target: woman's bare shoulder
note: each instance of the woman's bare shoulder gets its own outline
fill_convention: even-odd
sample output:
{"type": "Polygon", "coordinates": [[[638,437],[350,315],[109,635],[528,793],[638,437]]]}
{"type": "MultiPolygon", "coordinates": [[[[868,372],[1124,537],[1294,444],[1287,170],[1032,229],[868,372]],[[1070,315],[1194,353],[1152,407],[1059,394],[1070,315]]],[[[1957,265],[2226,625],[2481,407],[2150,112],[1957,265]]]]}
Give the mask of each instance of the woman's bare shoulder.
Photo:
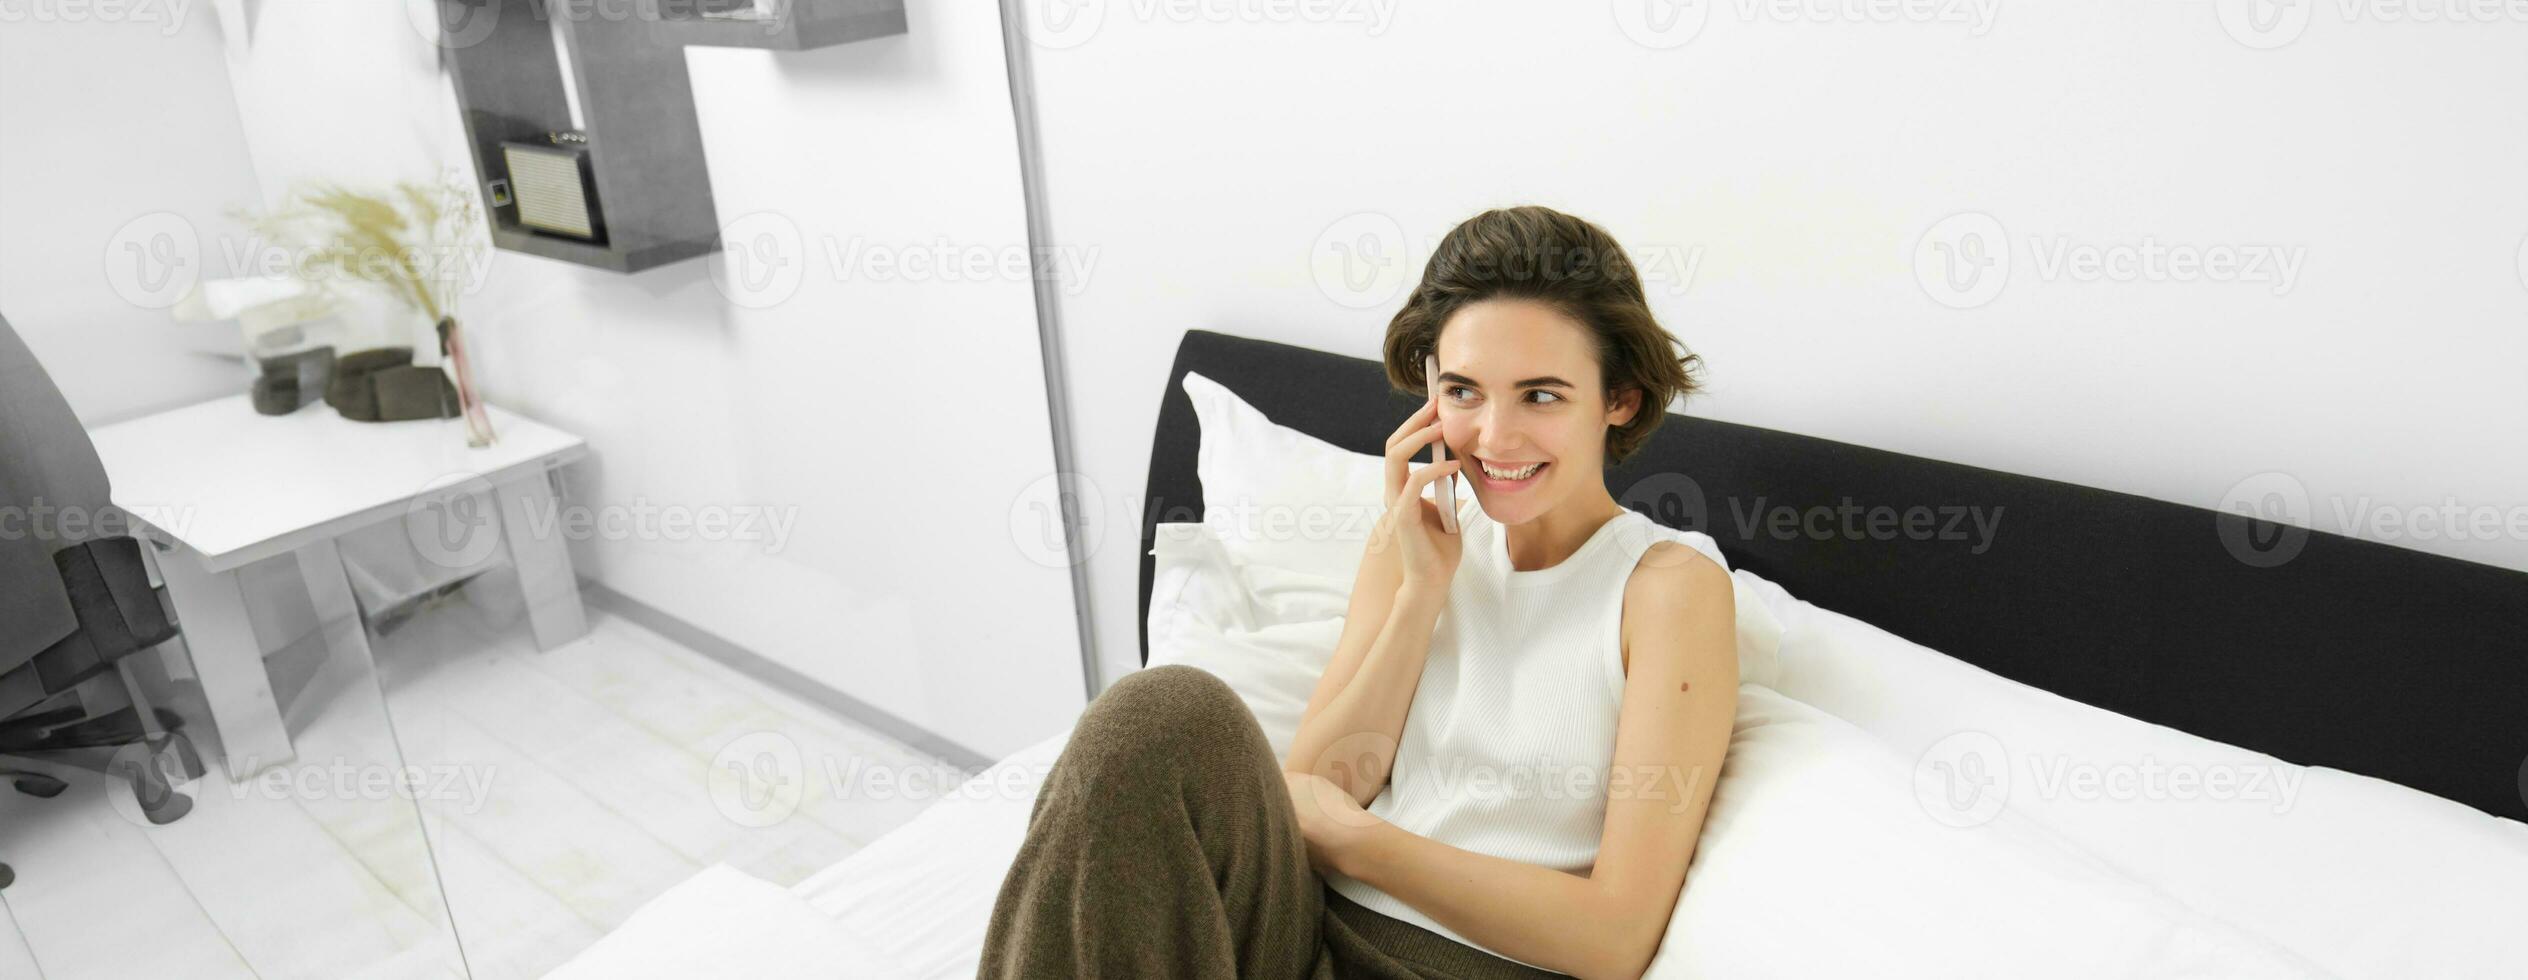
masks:
{"type": "Polygon", "coordinates": [[[1621,628],[1622,661],[1629,674],[1633,638],[1644,622],[1670,623],[1680,610],[1705,607],[1713,603],[1734,610],[1733,582],[1727,570],[1703,552],[1679,541],[1662,539],[1645,550],[1626,582],[1621,628]]]}

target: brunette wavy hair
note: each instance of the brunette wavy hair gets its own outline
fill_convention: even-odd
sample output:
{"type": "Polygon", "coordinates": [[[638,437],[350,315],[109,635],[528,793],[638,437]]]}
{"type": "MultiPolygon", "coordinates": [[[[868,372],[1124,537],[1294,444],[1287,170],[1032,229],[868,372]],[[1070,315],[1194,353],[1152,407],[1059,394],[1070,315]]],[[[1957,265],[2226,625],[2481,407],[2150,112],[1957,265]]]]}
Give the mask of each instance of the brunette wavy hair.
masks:
{"type": "Polygon", "coordinates": [[[1592,336],[1608,405],[1628,389],[1643,394],[1633,418],[1607,431],[1604,454],[1609,465],[1622,461],[1641,446],[1664,419],[1668,403],[1702,389],[1698,376],[1703,362],[1658,322],[1648,305],[1636,269],[1614,237],[1586,220],[1539,205],[1487,210],[1456,225],[1440,242],[1404,306],[1390,320],[1383,346],[1384,367],[1391,384],[1418,397],[1428,397],[1422,356],[1435,351],[1440,332],[1455,312],[1479,301],[1509,297],[1543,302],[1587,328],[1592,336]]]}

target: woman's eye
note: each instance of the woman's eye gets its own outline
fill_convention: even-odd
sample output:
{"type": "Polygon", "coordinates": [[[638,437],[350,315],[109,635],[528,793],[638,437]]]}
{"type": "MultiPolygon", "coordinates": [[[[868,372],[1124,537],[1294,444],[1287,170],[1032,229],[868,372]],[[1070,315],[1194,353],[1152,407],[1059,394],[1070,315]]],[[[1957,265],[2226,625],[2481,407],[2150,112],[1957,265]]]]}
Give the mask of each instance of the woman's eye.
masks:
{"type": "Polygon", "coordinates": [[[1462,386],[1450,386],[1443,390],[1447,397],[1456,400],[1463,400],[1462,392],[1467,390],[1462,386]]]}
{"type": "Polygon", "coordinates": [[[1554,399],[1554,402],[1542,402],[1539,404],[1551,404],[1562,400],[1562,396],[1556,393],[1540,390],[1535,390],[1530,393],[1532,394],[1554,399]]]}

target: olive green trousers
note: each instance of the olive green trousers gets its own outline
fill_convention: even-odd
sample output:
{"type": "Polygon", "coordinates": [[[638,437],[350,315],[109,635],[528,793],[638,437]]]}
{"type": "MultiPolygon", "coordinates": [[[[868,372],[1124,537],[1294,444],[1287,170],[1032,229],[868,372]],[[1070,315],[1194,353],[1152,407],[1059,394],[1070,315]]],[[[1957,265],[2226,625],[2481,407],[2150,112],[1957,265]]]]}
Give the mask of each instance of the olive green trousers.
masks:
{"type": "Polygon", "coordinates": [[[1187,665],[1164,665],[1133,672],[1100,695],[1085,711],[1035,800],[1026,837],[1002,884],[986,936],[980,978],[1181,978],[1185,980],[1353,980],[1518,980],[1559,977],[1362,907],[1328,888],[1312,867],[1279,764],[1252,713],[1226,684],[1209,672],[1187,665]]]}

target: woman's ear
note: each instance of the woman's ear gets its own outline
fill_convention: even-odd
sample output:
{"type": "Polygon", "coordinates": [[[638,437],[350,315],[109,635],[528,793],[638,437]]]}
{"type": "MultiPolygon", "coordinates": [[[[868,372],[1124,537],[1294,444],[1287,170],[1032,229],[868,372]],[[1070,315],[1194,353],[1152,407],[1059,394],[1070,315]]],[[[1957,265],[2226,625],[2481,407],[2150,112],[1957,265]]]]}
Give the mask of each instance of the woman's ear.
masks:
{"type": "Polygon", "coordinates": [[[1608,400],[1607,425],[1622,425],[1630,422],[1639,409],[1641,400],[1641,390],[1637,387],[1629,387],[1610,392],[1608,400]]]}

